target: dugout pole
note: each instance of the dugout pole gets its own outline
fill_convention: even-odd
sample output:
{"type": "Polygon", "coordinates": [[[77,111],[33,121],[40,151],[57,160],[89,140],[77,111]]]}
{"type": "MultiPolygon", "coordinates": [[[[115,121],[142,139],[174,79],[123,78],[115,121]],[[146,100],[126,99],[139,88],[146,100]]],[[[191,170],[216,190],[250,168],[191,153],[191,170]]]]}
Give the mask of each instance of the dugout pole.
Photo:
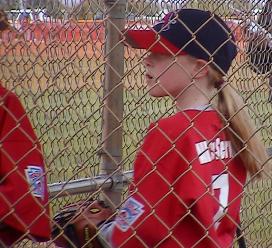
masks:
{"type": "MultiPolygon", "coordinates": [[[[123,103],[123,86],[122,82],[124,73],[124,44],[120,41],[122,36],[121,33],[125,26],[125,8],[126,0],[104,0],[107,10],[107,15],[105,31],[105,50],[104,57],[106,62],[105,65],[105,73],[103,85],[103,103],[102,126],[102,135],[100,151],[99,151],[101,158],[100,169],[101,175],[112,177],[114,182],[116,181],[121,182],[117,179],[122,177],[121,165],[122,157],[122,124],[124,104],[123,103]]],[[[113,183],[112,188],[103,190],[102,198],[115,207],[119,205],[121,200],[122,184],[117,184],[113,183]]]]}

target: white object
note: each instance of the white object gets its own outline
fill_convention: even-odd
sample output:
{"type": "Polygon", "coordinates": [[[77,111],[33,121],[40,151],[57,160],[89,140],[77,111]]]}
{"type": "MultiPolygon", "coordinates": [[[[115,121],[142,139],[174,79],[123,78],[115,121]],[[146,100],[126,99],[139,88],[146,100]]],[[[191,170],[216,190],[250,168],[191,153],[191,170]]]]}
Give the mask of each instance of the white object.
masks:
{"type": "Polygon", "coordinates": [[[267,40],[268,42],[268,46],[271,47],[272,47],[272,34],[262,27],[256,22],[251,20],[247,20],[245,24],[246,28],[247,34],[250,38],[250,36],[255,36],[259,37],[264,40],[267,40]]]}
{"type": "Polygon", "coordinates": [[[85,0],[59,0],[60,4],[61,3],[66,7],[70,8],[74,8],[76,7],[84,1],[85,0]]]}

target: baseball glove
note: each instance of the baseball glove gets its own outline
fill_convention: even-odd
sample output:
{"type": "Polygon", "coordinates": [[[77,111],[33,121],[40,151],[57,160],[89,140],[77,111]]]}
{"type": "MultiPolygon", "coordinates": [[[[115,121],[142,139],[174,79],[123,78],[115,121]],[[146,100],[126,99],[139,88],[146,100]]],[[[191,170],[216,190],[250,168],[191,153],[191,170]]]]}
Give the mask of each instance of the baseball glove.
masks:
{"type": "Polygon", "coordinates": [[[87,201],[80,201],[66,206],[62,209],[54,216],[53,220],[54,220],[52,232],[52,237],[56,245],[60,247],[75,247],[98,248],[103,248],[102,244],[98,238],[97,228],[102,224],[108,221],[112,220],[114,213],[103,201],[93,200],[87,201]]]}

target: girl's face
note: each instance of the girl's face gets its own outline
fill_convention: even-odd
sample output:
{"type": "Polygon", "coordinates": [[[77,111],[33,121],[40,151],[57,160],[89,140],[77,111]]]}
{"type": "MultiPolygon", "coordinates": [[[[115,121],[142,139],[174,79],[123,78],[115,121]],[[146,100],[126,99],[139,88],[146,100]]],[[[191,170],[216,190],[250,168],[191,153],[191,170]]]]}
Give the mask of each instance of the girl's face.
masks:
{"type": "Polygon", "coordinates": [[[182,90],[192,82],[193,69],[194,69],[193,59],[187,55],[181,55],[176,57],[162,54],[155,53],[151,53],[145,57],[143,62],[146,69],[145,77],[150,96],[159,97],[166,96],[177,97],[182,91],[182,90]]]}

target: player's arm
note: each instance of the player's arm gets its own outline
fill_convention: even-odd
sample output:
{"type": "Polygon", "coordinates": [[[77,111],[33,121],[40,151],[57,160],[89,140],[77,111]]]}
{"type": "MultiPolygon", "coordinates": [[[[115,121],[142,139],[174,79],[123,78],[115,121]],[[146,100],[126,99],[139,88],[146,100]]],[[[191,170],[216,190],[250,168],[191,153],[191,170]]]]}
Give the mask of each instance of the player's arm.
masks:
{"type": "Polygon", "coordinates": [[[43,237],[49,237],[49,216],[45,221],[45,216],[49,214],[47,183],[44,168],[44,162],[40,145],[26,113],[22,105],[17,96],[9,92],[5,92],[2,98],[3,102],[1,110],[3,114],[2,125],[0,132],[1,145],[0,154],[0,175],[1,179],[0,188],[0,221],[17,228],[23,231],[32,221],[37,220],[35,223],[44,224],[39,230],[32,225],[30,227],[34,233],[43,237]]]}
{"type": "Polygon", "coordinates": [[[24,157],[27,157],[28,149],[33,150],[32,144],[35,142],[36,138],[25,112],[17,98],[12,94],[6,91],[3,97],[3,102],[1,109],[2,114],[0,135],[1,139],[0,168],[1,177],[0,192],[1,193],[0,198],[1,203],[0,216],[4,216],[13,207],[13,203],[9,201],[8,196],[14,195],[15,199],[20,195],[16,193],[21,191],[25,184],[25,176],[21,175],[22,171],[18,171],[16,167],[19,167],[21,162],[20,160],[24,160],[24,157]],[[19,184],[23,181],[23,185],[19,184]]]}
{"type": "MultiPolygon", "coordinates": [[[[2,145],[1,154],[1,159],[5,159],[9,161],[8,165],[12,164],[14,168],[15,167],[19,169],[23,166],[24,167],[24,163],[44,163],[43,159],[43,155],[40,144],[31,123],[25,110],[22,104],[16,95],[8,91],[3,98],[4,104],[1,106],[4,112],[3,116],[2,125],[0,131],[0,136],[2,145]]],[[[5,164],[0,168],[9,168],[5,164]]]]}

